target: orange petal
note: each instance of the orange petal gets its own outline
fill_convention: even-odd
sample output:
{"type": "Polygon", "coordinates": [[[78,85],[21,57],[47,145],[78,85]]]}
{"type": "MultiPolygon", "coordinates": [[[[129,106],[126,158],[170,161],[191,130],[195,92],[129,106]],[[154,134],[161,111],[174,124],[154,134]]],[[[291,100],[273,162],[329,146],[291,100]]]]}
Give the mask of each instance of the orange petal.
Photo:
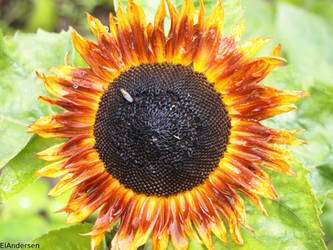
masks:
{"type": "Polygon", "coordinates": [[[171,23],[172,21],[171,27],[168,38],[167,45],[167,61],[176,64],[180,63],[183,65],[189,65],[192,61],[193,41],[193,35],[194,15],[195,11],[194,6],[191,0],[185,0],[180,8],[178,16],[174,13],[174,7],[170,1],[171,0],[167,0],[168,5],[170,14],[172,18],[171,23]]]}
{"type": "Polygon", "coordinates": [[[238,49],[240,53],[242,53],[243,54],[245,59],[247,59],[253,56],[257,53],[259,52],[262,47],[267,41],[271,39],[270,37],[268,38],[255,38],[242,42],[238,49]]]}
{"type": "Polygon", "coordinates": [[[239,67],[233,70],[218,72],[214,72],[216,73],[215,77],[215,87],[217,91],[221,91],[222,93],[226,93],[232,92],[247,84],[255,82],[256,83],[260,81],[266,77],[271,71],[283,61],[283,59],[279,57],[262,57],[253,59],[246,63],[239,64],[239,67]]]}
{"type": "Polygon", "coordinates": [[[82,134],[84,135],[78,135],[74,137],[73,137],[68,141],[64,143],[56,145],[52,147],[40,152],[35,155],[39,157],[40,158],[49,161],[59,160],[68,157],[77,152],[81,149],[85,147],[89,147],[90,146],[92,148],[95,142],[94,140],[91,136],[82,134]]]}
{"type": "MultiPolygon", "coordinates": [[[[200,72],[205,72],[209,67],[212,62],[216,60],[215,57],[223,53],[220,49],[222,48],[222,43],[228,43],[228,39],[222,39],[222,31],[224,20],[224,10],[222,5],[222,1],[219,0],[207,20],[201,25],[200,22],[204,22],[199,19],[200,31],[198,47],[193,51],[194,53],[193,63],[194,69],[200,72]]],[[[204,12],[203,6],[201,3],[201,12],[204,12]]],[[[200,14],[203,15],[203,13],[200,14]]]]}
{"type": "Polygon", "coordinates": [[[214,194],[215,198],[216,207],[219,211],[228,224],[231,235],[235,242],[241,245],[244,243],[243,239],[240,232],[239,223],[240,222],[247,226],[245,221],[245,209],[241,204],[243,203],[242,198],[235,193],[232,189],[225,185],[223,180],[221,180],[217,177],[210,180],[212,184],[211,187],[212,193],[214,194]]]}
{"type": "Polygon", "coordinates": [[[253,203],[262,211],[263,215],[267,216],[267,214],[266,210],[263,205],[259,197],[255,193],[251,192],[244,188],[240,187],[239,190],[242,193],[253,203]]]}
{"type": "Polygon", "coordinates": [[[50,190],[49,195],[50,196],[58,196],[66,192],[77,185],[81,183],[90,179],[95,178],[104,172],[105,170],[98,165],[97,165],[93,167],[92,167],[85,171],[81,173],[77,174],[69,174],[64,177],[50,190]]]}
{"type": "Polygon", "coordinates": [[[72,36],[72,40],[75,48],[81,56],[91,68],[95,74],[103,80],[109,82],[113,80],[119,73],[118,68],[117,70],[105,53],[101,50],[99,46],[92,42],[84,38],[80,35],[79,35],[75,30],[71,32],[72,36]]]}
{"type": "Polygon", "coordinates": [[[154,26],[153,31],[149,40],[150,40],[151,45],[155,58],[154,62],[155,61],[161,63],[165,61],[165,47],[166,39],[164,33],[164,22],[166,14],[166,10],[164,2],[164,0],[161,0],[157,11],[155,17],[154,22],[154,26]]]}
{"type": "Polygon", "coordinates": [[[88,92],[86,94],[90,95],[96,93],[100,95],[104,92],[105,88],[108,88],[109,82],[103,80],[97,76],[95,74],[92,70],[88,68],[76,67],[69,65],[62,65],[64,66],[51,67],[49,70],[56,74],[58,78],[61,78],[61,84],[69,86],[77,85],[76,90],[80,90],[88,92]]]}
{"type": "Polygon", "coordinates": [[[186,234],[191,238],[195,240],[200,243],[202,243],[199,237],[192,227],[192,223],[190,219],[190,210],[189,205],[186,199],[183,194],[178,194],[177,197],[176,202],[179,214],[178,217],[179,217],[179,221],[182,223],[186,234]]]}
{"type": "Polygon", "coordinates": [[[43,168],[39,170],[35,173],[37,176],[52,177],[59,177],[64,175],[68,173],[70,171],[67,169],[63,169],[64,161],[65,160],[58,162],[50,164],[43,168]]]}
{"type": "Polygon", "coordinates": [[[241,120],[233,123],[233,135],[241,135],[247,137],[255,138],[255,139],[272,143],[276,144],[280,144],[297,145],[304,144],[305,142],[296,138],[294,134],[302,131],[297,130],[293,131],[282,130],[278,130],[266,127],[257,122],[241,120]]]}
{"type": "Polygon", "coordinates": [[[171,240],[176,249],[178,249],[183,250],[188,248],[189,242],[189,241],[185,233],[185,230],[182,222],[178,219],[179,215],[178,214],[179,212],[177,206],[176,198],[174,197],[168,199],[169,206],[169,210],[171,213],[171,220],[169,226],[169,230],[171,238],[171,240]]]}
{"type": "Polygon", "coordinates": [[[82,134],[88,134],[92,133],[93,126],[93,122],[91,117],[83,114],[73,113],[67,112],[69,113],[58,114],[44,117],[37,120],[34,124],[30,125],[27,132],[30,133],[35,133],[45,138],[56,138],[61,137],[65,138],[72,137],[82,134]]]}
{"type": "Polygon", "coordinates": [[[90,244],[91,248],[91,250],[97,250],[97,249],[99,245],[103,239],[105,234],[103,233],[104,234],[95,235],[91,236],[90,244]]]}
{"type": "Polygon", "coordinates": [[[119,189],[119,185],[116,180],[112,179],[107,179],[105,180],[101,180],[100,185],[96,188],[87,187],[86,194],[83,196],[79,196],[79,199],[76,205],[76,200],[74,199],[68,204],[68,208],[72,208],[74,205],[75,210],[71,213],[67,219],[67,223],[76,223],[81,221],[85,219],[92,213],[109,200],[119,189]]]}
{"type": "Polygon", "coordinates": [[[198,205],[199,205],[194,196],[192,192],[186,192],[185,194],[188,202],[191,209],[190,211],[192,222],[193,222],[198,233],[202,241],[208,249],[213,249],[213,246],[211,234],[211,230],[209,226],[209,222],[206,216],[209,214],[205,213],[204,212],[198,205]]]}
{"type": "Polygon", "coordinates": [[[147,197],[142,207],[141,208],[139,215],[139,227],[133,241],[136,248],[137,248],[143,245],[147,242],[150,235],[158,220],[161,215],[160,213],[161,211],[161,206],[158,202],[158,198],[154,197],[147,197]]]}
{"type": "Polygon", "coordinates": [[[120,7],[119,6],[117,13],[117,38],[118,44],[123,56],[123,60],[129,65],[133,66],[136,65],[136,66],[140,64],[140,61],[135,47],[134,46],[134,38],[132,34],[132,30],[129,21],[122,8],[120,7]]]}
{"type": "Polygon", "coordinates": [[[133,0],[129,0],[128,3],[127,10],[128,18],[131,28],[132,32],[131,33],[131,38],[133,42],[137,56],[138,56],[141,63],[147,63],[148,61],[148,52],[149,54],[148,47],[148,43],[147,38],[145,32],[145,15],[143,10],[140,5],[135,4],[133,0]]]}
{"type": "Polygon", "coordinates": [[[44,82],[47,92],[51,95],[61,100],[71,103],[73,103],[78,106],[82,106],[86,110],[88,106],[92,110],[97,110],[98,107],[97,102],[99,100],[99,96],[97,92],[91,91],[89,93],[86,91],[78,90],[79,86],[74,83],[70,84],[63,84],[67,82],[59,77],[53,75],[47,76],[36,71],[36,75],[44,82]]]}
{"type": "Polygon", "coordinates": [[[97,235],[103,233],[112,226],[115,224],[118,219],[122,216],[125,211],[127,207],[127,206],[131,204],[131,196],[129,193],[125,193],[120,190],[119,191],[112,196],[111,196],[109,201],[104,205],[100,212],[91,232],[90,232],[86,235],[97,235]]]}
{"type": "Polygon", "coordinates": [[[253,172],[247,168],[243,165],[245,161],[240,159],[236,160],[234,155],[227,155],[220,163],[218,171],[221,171],[221,177],[226,181],[240,185],[246,188],[252,192],[256,193],[268,198],[274,199],[278,198],[277,194],[274,188],[268,175],[266,174],[258,168],[253,172]]]}
{"type": "Polygon", "coordinates": [[[134,250],[135,248],[133,242],[135,235],[136,232],[138,228],[138,218],[136,217],[137,213],[137,212],[142,204],[143,200],[143,196],[139,196],[132,200],[130,204],[127,205],[127,208],[124,215],[121,220],[119,228],[116,234],[112,240],[112,244],[111,249],[114,250],[118,249],[121,250],[125,249],[134,250]]]}
{"type": "Polygon", "coordinates": [[[41,96],[40,96],[38,100],[58,107],[73,112],[82,112],[89,113],[93,115],[95,112],[93,105],[91,108],[89,105],[86,105],[78,104],[70,100],[57,99],[49,97],[41,96]]]}

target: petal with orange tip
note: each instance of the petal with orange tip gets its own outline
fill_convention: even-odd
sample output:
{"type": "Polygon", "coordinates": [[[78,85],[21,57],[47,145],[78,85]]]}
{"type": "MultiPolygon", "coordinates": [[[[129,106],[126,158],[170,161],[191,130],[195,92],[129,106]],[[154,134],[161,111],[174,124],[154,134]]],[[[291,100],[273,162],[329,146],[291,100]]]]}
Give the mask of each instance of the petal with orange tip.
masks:
{"type": "Polygon", "coordinates": [[[173,198],[168,199],[169,206],[169,210],[171,214],[171,220],[169,226],[169,231],[172,243],[176,248],[177,249],[183,250],[188,248],[189,242],[189,241],[185,233],[185,229],[182,222],[179,219],[179,212],[177,206],[176,200],[177,198],[175,197],[171,197],[173,198]]]}
{"type": "Polygon", "coordinates": [[[46,89],[49,94],[65,102],[73,103],[74,105],[78,106],[82,105],[83,109],[88,109],[88,107],[92,110],[97,110],[98,106],[97,101],[99,98],[98,94],[93,92],[94,91],[89,92],[81,90],[78,91],[79,85],[75,84],[64,84],[67,82],[65,80],[54,75],[46,76],[36,71],[36,75],[44,82],[46,89]]]}
{"type": "Polygon", "coordinates": [[[38,120],[33,124],[29,126],[28,133],[35,133],[45,138],[53,138],[62,137],[66,138],[68,137],[72,137],[83,134],[90,134],[93,128],[93,121],[91,117],[83,114],[77,113],[62,113],[64,114],[59,114],[43,117],[38,120]]]}
{"type": "Polygon", "coordinates": [[[260,51],[262,47],[267,41],[271,39],[270,37],[266,38],[255,38],[242,42],[240,46],[238,47],[238,51],[243,54],[245,59],[247,59],[253,56],[260,51]]]}
{"type": "Polygon", "coordinates": [[[148,197],[141,208],[139,215],[139,227],[134,238],[134,244],[136,248],[137,248],[145,244],[148,240],[150,235],[156,224],[158,220],[161,215],[160,213],[161,211],[161,205],[156,197],[148,197]]]}
{"type": "Polygon", "coordinates": [[[92,113],[92,115],[95,111],[94,108],[89,106],[89,105],[78,104],[70,100],[58,99],[49,97],[41,96],[40,96],[38,100],[42,102],[47,103],[72,112],[79,112],[92,113]]]}
{"type": "Polygon", "coordinates": [[[108,202],[104,204],[92,229],[91,232],[90,232],[85,235],[96,235],[104,233],[109,227],[113,226],[116,222],[123,214],[126,208],[126,195],[118,191],[111,198],[108,202]]]}
{"type": "Polygon", "coordinates": [[[179,13],[175,14],[175,10],[170,0],[166,0],[169,8],[170,15],[173,16],[172,21],[172,26],[168,37],[166,47],[167,51],[166,58],[167,56],[167,61],[176,64],[180,63],[184,65],[189,65],[192,61],[193,47],[193,43],[194,15],[195,11],[193,3],[191,0],[185,0],[180,8],[179,13]]]}
{"type": "Polygon", "coordinates": [[[282,130],[278,130],[266,127],[257,122],[251,121],[239,120],[233,124],[233,134],[242,135],[248,137],[254,138],[258,140],[266,141],[272,143],[278,144],[299,145],[304,144],[305,142],[295,137],[295,133],[303,132],[298,130],[292,131],[282,130]]]}
{"type": "Polygon", "coordinates": [[[105,234],[103,233],[104,234],[95,235],[91,236],[91,241],[90,239],[91,245],[91,250],[97,250],[97,249],[99,245],[103,239],[105,234]]]}
{"type": "Polygon", "coordinates": [[[135,47],[135,51],[141,63],[147,63],[148,61],[149,55],[148,43],[147,38],[145,32],[145,24],[146,26],[145,15],[143,9],[132,0],[129,0],[128,3],[127,8],[127,12],[129,23],[131,27],[131,38],[133,42],[135,47]]]}
{"type": "Polygon", "coordinates": [[[90,146],[92,148],[94,144],[94,138],[89,135],[83,135],[85,134],[81,135],[78,135],[74,137],[73,137],[65,143],[59,144],[47,149],[36,154],[39,158],[49,161],[53,161],[62,159],[66,157],[68,157],[82,149],[82,147],[88,147],[90,146]]]}
{"type": "Polygon", "coordinates": [[[154,23],[154,27],[152,27],[152,31],[150,36],[149,39],[152,49],[154,56],[154,60],[157,62],[161,63],[165,61],[166,60],[165,55],[165,48],[166,38],[164,32],[164,22],[166,15],[166,10],[164,0],[161,0],[155,16],[154,23]]]}
{"type": "Polygon", "coordinates": [[[241,110],[241,108],[246,108],[257,105],[258,106],[267,106],[271,104],[269,107],[273,107],[287,105],[297,101],[299,99],[309,95],[307,92],[297,91],[287,91],[285,90],[281,91],[271,87],[260,85],[251,88],[247,88],[249,89],[244,88],[243,91],[231,92],[228,95],[225,99],[226,104],[234,108],[240,107],[237,109],[241,110]]]}
{"type": "MultiPolygon", "coordinates": [[[[225,41],[222,37],[222,29],[224,21],[224,10],[222,5],[222,1],[219,0],[216,5],[212,12],[206,21],[201,20],[202,24],[200,24],[201,28],[197,48],[195,48],[194,53],[193,63],[195,69],[201,72],[206,70],[209,68],[209,64],[215,61],[215,57],[220,53],[221,44],[225,41]]],[[[203,7],[201,3],[201,12],[204,12],[203,7]]]]}
{"type": "Polygon", "coordinates": [[[125,212],[124,217],[122,217],[119,228],[116,234],[112,240],[112,244],[111,249],[114,250],[120,250],[124,249],[135,250],[134,239],[136,232],[138,229],[138,224],[137,211],[141,207],[138,207],[142,204],[143,200],[142,196],[138,197],[134,198],[136,199],[132,199],[131,203],[127,205],[127,208],[125,212]]]}
{"type": "Polygon", "coordinates": [[[77,90],[87,91],[87,94],[96,93],[99,95],[104,92],[105,88],[109,85],[109,82],[103,80],[95,75],[92,70],[88,68],[76,67],[69,65],[63,65],[65,66],[50,67],[50,71],[57,75],[57,77],[61,79],[62,83],[63,84],[68,86],[77,85],[77,90]]]}
{"type": "Polygon", "coordinates": [[[60,177],[68,173],[69,171],[69,169],[65,169],[63,168],[64,162],[65,160],[62,161],[50,164],[44,167],[36,172],[36,176],[53,177],[60,177]]]}
{"type": "Polygon", "coordinates": [[[190,210],[191,219],[201,239],[204,244],[208,249],[212,249],[213,247],[212,239],[211,235],[211,231],[210,227],[208,227],[209,223],[208,219],[206,217],[207,213],[202,214],[203,211],[201,210],[194,194],[188,192],[186,193],[185,193],[187,201],[188,202],[191,209],[190,210]]]}
{"type": "Polygon", "coordinates": [[[199,187],[197,192],[196,195],[198,206],[202,211],[206,211],[207,214],[208,211],[208,215],[206,214],[206,216],[209,220],[209,224],[213,233],[223,242],[225,243],[227,242],[226,235],[226,229],[216,209],[212,198],[207,193],[207,191],[202,188],[199,187]]]}
{"type": "Polygon", "coordinates": [[[128,65],[134,65],[136,66],[140,64],[139,55],[138,56],[135,49],[134,40],[134,35],[133,37],[131,26],[127,17],[125,13],[121,7],[119,6],[116,16],[117,20],[116,30],[117,34],[117,41],[120,49],[122,53],[124,62],[128,65]]]}
{"type": "Polygon", "coordinates": [[[248,189],[250,191],[268,198],[273,199],[277,199],[278,197],[276,192],[272,184],[268,175],[260,177],[242,165],[239,161],[233,160],[222,160],[220,164],[219,168],[216,170],[220,172],[219,176],[226,182],[243,186],[243,187],[248,189]]]}
{"type": "Polygon", "coordinates": [[[225,71],[216,72],[210,74],[214,74],[215,81],[215,86],[216,90],[226,94],[234,91],[247,84],[255,82],[256,83],[260,81],[266,77],[271,71],[283,61],[283,59],[278,57],[262,57],[253,59],[245,63],[238,65],[238,68],[235,68],[232,72],[231,70],[225,71]]]}
{"type": "Polygon", "coordinates": [[[69,174],[64,177],[50,190],[49,195],[50,196],[58,196],[66,192],[77,185],[81,183],[90,179],[95,178],[100,175],[104,172],[104,171],[105,170],[98,165],[96,166],[90,168],[90,169],[78,174],[69,174]]]}
{"type": "MultiPolygon", "coordinates": [[[[87,18],[89,25],[97,40],[102,52],[106,55],[105,56],[112,65],[113,67],[119,71],[120,71],[125,67],[125,63],[117,42],[117,29],[110,23],[110,27],[113,28],[109,31],[113,34],[109,34],[99,19],[96,18],[87,13],[87,18]]],[[[110,14],[110,21],[114,22],[113,21],[113,17],[111,13],[110,14]]]]}
{"type": "Polygon", "coordinates": [[[74,223],[79,222],[85,219],[92,213],[96,210],[106,202],[108,201],[110,196],[115,194],[119,189],[119,184],[115,180],[111,179],[101,180],[102,185],[98,188],[92,189],[91,187],[87,187],[87,192],[84,196],[80,196],[76,199],[71,200],[68,204],[68,208],[75,206],[75,209],[71,209],[73,212],[69,215],[67,219],[67,223],[74,223]],[[107,188],[102,189],[103,185],[107,188]]]}
{"type": "Polygon", "coordinates": [[[111,81],[119,74],[119,70],[112,63],[105,53],[101,49],[98,45],[84,38],[80,35],[79,35],[75,30],[71,32],[72,36],[72,40],[75,48],[81,56],[91,68],[98,77],[105,81],[111,81]]]}
{"type": "Polygon", "coordinates": [[[243,239],[240,232],[238,216],[244,217],[245,215],[237,214],[240,212],[245,214],[245,210],[238,211],[240,209],[235,210],[236,204],[240,202],[241,197],[237,195],[235,197],[235,192],[230,188],[218,179],[216,178],[212,181],[211,190],[212,194],[214,194],[216,206],[218,210],[222,216],[226,221],[228,223],[230,232],[232,237],[234,241],[241,245],[244,243],[243,239]]]}

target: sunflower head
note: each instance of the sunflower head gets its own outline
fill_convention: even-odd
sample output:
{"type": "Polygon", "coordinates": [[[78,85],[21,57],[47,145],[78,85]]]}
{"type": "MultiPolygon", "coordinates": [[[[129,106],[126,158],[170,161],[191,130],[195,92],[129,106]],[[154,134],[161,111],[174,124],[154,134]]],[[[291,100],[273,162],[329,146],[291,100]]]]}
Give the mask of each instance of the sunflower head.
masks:
{"type": "Polygon", "coordinates": [[[67,205],[61,210],[69,214],[68,222],[80,222],[100,207],[99,215],[91,232],[91,248],[96,249],[108,229],[120,221],[116,234],[112,241],[112,249],[136,249],[152,238],[153,249],[167,249],[169,238],[176,249],[187,249],[190,237],[200,242],[209,249],[213,249],[212,232],[222,241],[226,242],[226,223],[234,241],[243,245],[240,225],[252,231],[247,223],[242,194],[255,204],[266,215],[259,196],[277,200],[277,194],[265,169],[290,175],[294,175],[288,164],[291,158],[287,150],[279,145],[283,144],[296,145],[305,143],[294,136],[297,131],[278,130],[266,127],[260,123],[264,119],[296,109],[292,103],[308,94],[304,92],[279,90],[259,84],[261,80],[285,60],[279,56],[280,46],[275,47],[270,56],[253,58],[268,38],[256,38],[238,44],[244,25],[238,24],[230,35],[222,36],[223,10],[221,0],[217,2],[209,17],[204,19],[204,2],[200,0],[200,11],[196,11],[191,0],[185,0],[179,11],[168,1],[161,0],[154,22],[146,24],[143,8],[129,0],[126,13],[119,7],[116,16],[110,15],[110,30],[106,30],[99,20],[87,14],[87,18],[93,32],[97,39],[97,43],[87,40],[73,30],[72,35],[74,46],[89,66],[85,68],[71,66],[66,59],[65,65],[52,68],[54,75],[37,74],[43,81],[51,97],[40,97],[41,101],[63,108],[66,112],[41,118],[29,127],[29,132],[48,138],[60,137],[69,139],[65,142],[40,152],[37,156],[53,163],[38,171],[37,176],[63,177],[48,195],[55,196],[73,190],[67,205]],[[167,34],[164,30],[164,23],[167,6],[172,23],[167,34]]]}

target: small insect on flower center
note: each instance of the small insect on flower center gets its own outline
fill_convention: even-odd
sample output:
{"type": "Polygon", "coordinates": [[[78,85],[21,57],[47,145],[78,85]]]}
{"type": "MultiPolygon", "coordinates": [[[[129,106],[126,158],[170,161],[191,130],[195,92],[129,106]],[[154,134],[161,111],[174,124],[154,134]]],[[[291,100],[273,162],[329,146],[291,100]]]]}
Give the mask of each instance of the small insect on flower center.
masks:
{"type": "Polygon", "coordinates": [[[229,141],[230,127],[230,119],[223,103],[221,95],[216,92],[212,85],[202,73],[195,72],[191,66],[176,65],[167,63],[157,63],[135,66],[122,73],[111,83],[101,98],[94,126],[95,147],[108,172],[127,188],[131,189],[137,193],[149,195],[168,196],[187,191],[203,183],[210,173],[217,167],[229,141]]]}

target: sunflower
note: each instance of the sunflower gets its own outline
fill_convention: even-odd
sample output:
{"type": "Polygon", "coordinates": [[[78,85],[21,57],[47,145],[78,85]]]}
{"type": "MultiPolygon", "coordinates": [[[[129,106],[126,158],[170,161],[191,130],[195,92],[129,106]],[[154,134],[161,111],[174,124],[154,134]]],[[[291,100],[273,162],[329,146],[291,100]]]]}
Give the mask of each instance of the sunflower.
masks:
{"type": "Polygon", "coordinates": [[[244,244],[240,231],[240,225],[247,229],[252,230],[247,223],[243,200],[240,194],[248,198],[266,215],[265,210],[259,196],[272,199],[278,198],[269,176],[263,169],[268,169],[289,175],[295,175],[288,163],[291,157],[286,149],[277,145],[282,144],[296,145],[304,143],[293,135],[299,131],[278,130],[266,127],[260,123],[264,119],[296,109],[292,103],[308,94],[304,92],[286,91],[258,84],[273,70],[285,60],[279,56],[280,45],[274,48],[270,56],[252,58],[269,38],[256,38],[238,44],[244,24],[237,25],[229,36],[222,36],[223,17],[224,13],[221,1],[217,2],[209,17],[204,19],[204,2],[200,0],[200,10],[196,11],[191,0],[185,0],[178,13],[169,0],[161,0],[153,23],[145,23],[145,16],[141,7],[129,0],[126,14],[120,7],[114,17],[111,13],[109,32],[99,20],[87,14],[88,23],[97,39],[96,43],[83,38],[76,31],[72,32],[73,45],[90,67],[86,68],[71,66],[65,59],[65,65],[52,68],[54,75],[47,76],[37,72],[37,76],[44,82],[47,90],[52,97],[40,97],[41,101],[63,108],[69,112],[43,117],[30,126],[28,132],[47,138],[69,138],[66,142],[52,147],[37,154],[42,159],[55,162],[38,171],[37,176],[63,177],[50,192],[49,196],[57,196],[73,189],[67,205],[61,210],[69,214],[68,223],[81,222],[100,207],[99,214],[91,231],[86,234],[91,236],[91,249],[96,249],[107,230],[119,221],[119,227],[112,241],[112,249],[136,249],[152,238],[153,249],[167,249],[169,238],[176,249],[186,249],[189,244],[189,237],[202,243],[209,249],[213,249],[212,231],[222,242],[226,242],[226,223],[234,242],[244,244]],[[168,34],[164,33],[164,22],[166,15],[166,4],[170,15],[171,25],[168,34]]]}

